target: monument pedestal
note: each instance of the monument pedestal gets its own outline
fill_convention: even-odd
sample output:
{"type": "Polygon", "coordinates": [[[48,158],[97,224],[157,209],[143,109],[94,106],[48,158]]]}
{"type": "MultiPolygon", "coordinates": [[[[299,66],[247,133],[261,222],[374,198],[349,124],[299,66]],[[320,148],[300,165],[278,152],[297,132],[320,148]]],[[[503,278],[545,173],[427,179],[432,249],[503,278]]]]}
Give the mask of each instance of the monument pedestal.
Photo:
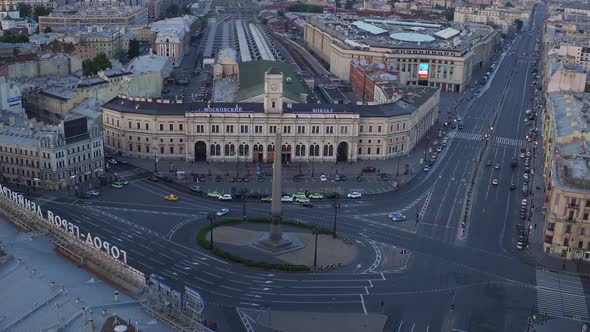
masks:
{"type": "Polygon", "coordinates": [[[298,250],[304,247],[303,243],[300,241],[294,233],[282,233],[282,238],[278,240],[274,240],[270,238],[270,233],[266,232],[260,232],[253,242],[248,245],[251,247],[260,250],[268,254],[275,255],[279,255],[293,251],[298,250]]]}

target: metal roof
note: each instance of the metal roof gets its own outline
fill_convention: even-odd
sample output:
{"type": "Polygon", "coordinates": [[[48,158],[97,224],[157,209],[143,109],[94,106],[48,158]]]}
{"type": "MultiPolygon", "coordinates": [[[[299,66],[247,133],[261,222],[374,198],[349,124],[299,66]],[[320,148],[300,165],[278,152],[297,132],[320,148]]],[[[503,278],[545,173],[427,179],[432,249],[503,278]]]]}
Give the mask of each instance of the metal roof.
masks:
{"type": "Polygon", "coordinates": [[[418,22],[402,21],[393,20],[373,19],[366,19],[365,22],[372,23],[390,24],[393,25],[412,26],[416,27],[433,28],[440,28],[443,26],[439,24],[425,23],[418,22]]]}
{"type": "Polygon", "coordinates": [[[452,28],[448,28],[444,29],[433,34],[436,36],[445,40],[453,37],[459,34],[461,32],[457,30],[452,28]]]}
{"type": "Polygon", "coordinates": [[[371,24],[366,23],[362,21],[356,21],[351,24],[354,25],[360,29],[375,35],[383,34],[389,32],[386,30],[371,24]]]}
{"type": "Polygon", "coordinates": [[[390,34],[390,38],[401,41],[412,42],[431,42],[435,40],[435,38],[431,36],[423,34],[417,33],[408,33],[404,32],[402,33],[394,33],[390,34]]]}

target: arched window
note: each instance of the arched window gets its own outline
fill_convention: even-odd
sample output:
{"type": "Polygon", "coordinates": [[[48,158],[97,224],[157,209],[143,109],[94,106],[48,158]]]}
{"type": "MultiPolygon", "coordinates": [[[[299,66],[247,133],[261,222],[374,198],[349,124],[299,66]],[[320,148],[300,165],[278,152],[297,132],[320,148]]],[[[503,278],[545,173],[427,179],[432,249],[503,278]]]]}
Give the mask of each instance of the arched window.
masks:
{"type": "Polygon", "coordinates": [[[274,150],[274,146],[270,144],[267,146],[267,153],[272,153],[274,150]]]}
{"type": "Polygon", "coordinates": [[[245,144],[247,145],[244,145],[244,156],[249,156],[249,145],[245,144]]]}
{"type": "Polygon", "coordinates": [[[221,154],[220,144],[217,144],[216,147],[216,151],[215,155],[220,156],[221,154]]]}
{"type": "Polygon", "coordinates": [[[329,145],[329,156],[333,156],[334,154],[334,147],[333,145],[329,145]]]}
{"type": "Polygon", "coordinates": [[[377,147],[376,150],[376,154],[379,155],[380,153],[380,147],[377,147]]]}
{"type": "Polygon", "coordinates": [[[367,154],[370,155],[371,153],[371,147],[368,147],[367,150],[367,154]]]}
{"type": "Polygon", "coordinates": [[[224,147],[224,154],[225,156],[229,156],[230,154],[230,147],[227,143],[224,147]]]}
{"type": "Polygon", "coordinates": [[[328,156],[328,145],[324,145],[323,150],[323,156],[328,156]]]}
{"type": "Polygon", "coordinates": [[[235,155],[236,151],[235,149],[235,145],[234,144],[230,144],[229,147],[230,151],[230,155],[235,155]]]}
{"type": "Polygon", "coordinates": [[[244,145],[240,144],[238,149],[239,155],[239,156],[243,156],[244,154],[244,145]]]}
{"type": "Polygon", "coordinates": [[[295,152],[295,156],[297,156],[297,157],[301,156],[301,145],[296,145],[295,152]]]}
{"type": "Polygon", "coordinates": [[[301,156],[305,156],[306,154],[306,149],[305,145],[302,145],[301,148],[301,156]]]}

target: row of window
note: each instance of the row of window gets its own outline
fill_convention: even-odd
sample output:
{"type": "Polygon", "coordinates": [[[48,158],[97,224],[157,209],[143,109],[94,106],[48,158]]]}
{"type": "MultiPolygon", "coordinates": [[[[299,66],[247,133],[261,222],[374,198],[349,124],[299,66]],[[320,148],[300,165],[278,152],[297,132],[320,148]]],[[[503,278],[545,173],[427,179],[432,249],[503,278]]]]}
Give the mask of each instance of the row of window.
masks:
{"type": "Polygon", "coordinates": [[[28,177],[34,177],[38,178],[39,176],[39,172],[31,171],[27,169],[27,170],[11,167],[6,167],[2,166],[2,170],[3,174],[7,174],[18,175],[28,177]]]}
{"type": "Polygon", "coordinates": [[[18,165],[28,166],[33,167],[39,167],[39,162],[37,161],[35,166],[35,161],[27,159],[11,157],[0,155],[0,162],[18,165]]]}

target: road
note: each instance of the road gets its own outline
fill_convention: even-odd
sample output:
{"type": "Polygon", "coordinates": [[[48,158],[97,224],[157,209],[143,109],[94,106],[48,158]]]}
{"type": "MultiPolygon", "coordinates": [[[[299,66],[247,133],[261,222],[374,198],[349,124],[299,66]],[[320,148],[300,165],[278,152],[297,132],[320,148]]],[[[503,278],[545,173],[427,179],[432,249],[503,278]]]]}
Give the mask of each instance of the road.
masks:
{"type": "MultiPolygon", "coordinates": [[[[220,330],[243,331],[234,308],[361,313],[382,312],[388,316],[387,329],[397,331],[517,331],[526,329],[526,321],[531,312],[548,311],[551,316],[588,320],[588,310],[584,296],[587,282],[574,276],[562,276],[538,269],[525,251],[517,251],[514,238],[521,197],[519,190],[509,190],[510,183],[522,185],[522,169],[511,170],[508,163],[524,143],[523,115],[531,97],[529,68],[533,59],[531,55],[542,21],[538,11],[534,30],[518,35],[499,65],[493,78],[477,98],[460,103],[456,111],[463,117],[465,129],[452,134],[450,142],[430,171],[419,175],[400,190],[342,204],[338,220],[338,232],[356,241],[361,252],[352,265],[329,272],[298,274],[254,270],[230,264],[211,256],[196,246],[195,233],[206,224],[206,214],[229,206],[231,218],[241,216],[241,202],[225,203],[198,197],[179,184],[155,183],[147,180],[148,174],[132,168],[124,171],[131,184],[120,190],[106,187],[96,199],[86,201],[68,197],[40,195],[34,199],[44,207],[79,225],[82,231],[95,234],[128,251],[128,264],[147,274],[154,273],[176,288],[186,284],[200,290],[207,302],[205,316],[220,321],[220,330]],[[499,171],[482,163],[472,190],[472,210],[464,238],[458,235],[468,184],[476,166],[475,160],[492,125],[494,129],[482,159],[501,164],[499,171]],[[390,271],[383,257],[394,248],[407,248],[412,255],[407,269],[402,273],[390,271]],[[391,211],[404,211],[409,219],[403,223],[392,223],[385,216],[391,211]],[[179,202],[164,201],[163,196],[170,193],[180,196],[179,202]],[[492,185],[492,179],[498,179],[499,185],[492,185]],[[562,304],[573,303],[573,309],[562,304]],[[576,301],[566,299],[575,295],[576,301]]],[[[285,204],[283,217],[331,227],[333,210],[328,200],[311,209],[285,204]]],[[[270,206],[255,200],[247,203],[247,216],[268,216],[270,206]]]]}

